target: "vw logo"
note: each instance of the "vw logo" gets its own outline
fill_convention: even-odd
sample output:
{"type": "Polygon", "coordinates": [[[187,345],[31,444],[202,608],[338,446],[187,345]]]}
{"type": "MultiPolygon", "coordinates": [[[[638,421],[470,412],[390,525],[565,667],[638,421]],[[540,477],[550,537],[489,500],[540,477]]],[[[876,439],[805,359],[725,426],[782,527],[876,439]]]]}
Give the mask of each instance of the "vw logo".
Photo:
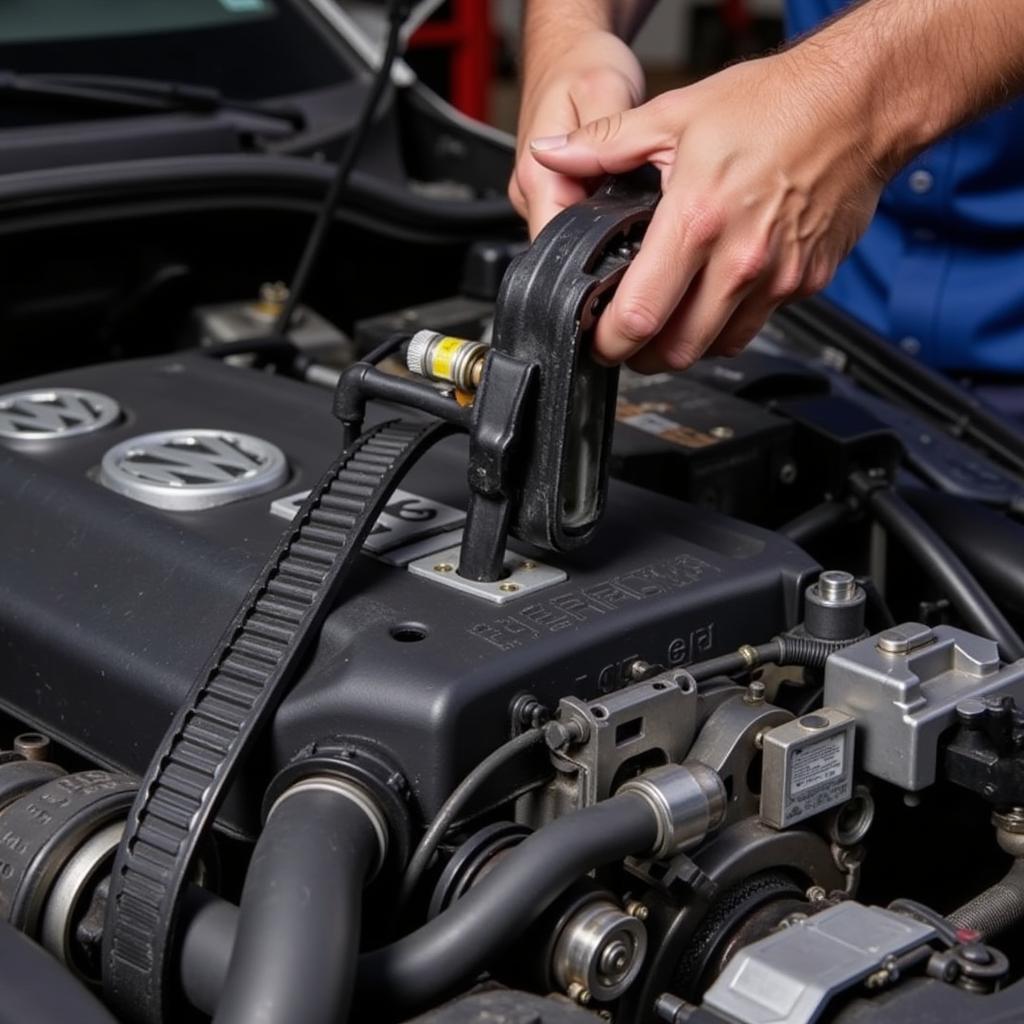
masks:
{"type": "Polygon", "coordinates": [[[14,440],[60,440],[96,431],[113,423],[120,417],[120,406],[112,398],[96,392],[72,388],[55,388],[16,392],[0,395],[0,438],[14,440]]]}
{"type": "Polygon", "coordinates": [[[105,454],[101,463],[100,482],[112,490],[146,504],[171,511],[188,511],[211,508],[272,490],[281,485],[288,476],[287,461],[282,451],[273,444],[248,434],[209,429],[167,431],[143,435],[118,444],[105,454]]]}

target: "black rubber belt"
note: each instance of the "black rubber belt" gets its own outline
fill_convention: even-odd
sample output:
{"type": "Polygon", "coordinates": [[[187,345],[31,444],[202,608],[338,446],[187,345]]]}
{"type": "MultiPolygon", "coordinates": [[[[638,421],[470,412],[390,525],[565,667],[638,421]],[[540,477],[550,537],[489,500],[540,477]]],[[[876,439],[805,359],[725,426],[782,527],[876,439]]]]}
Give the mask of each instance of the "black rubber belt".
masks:
{"type": "Polygon", "coordinates": [[[370,429],[343,454],[315,487],[239,609],[166,734],[141,784],[114,864],[104,937],[104,987],[107,998],[127,1019],[155,1023],[165,1020],[176,988],[169,980],[179,906],[198,844],[214,816],[239,763],[276,708],[335,601],[364,540],[403,474],[422,452],[454,429],[436,421],[417,423],[395,420],[370,429]]]}

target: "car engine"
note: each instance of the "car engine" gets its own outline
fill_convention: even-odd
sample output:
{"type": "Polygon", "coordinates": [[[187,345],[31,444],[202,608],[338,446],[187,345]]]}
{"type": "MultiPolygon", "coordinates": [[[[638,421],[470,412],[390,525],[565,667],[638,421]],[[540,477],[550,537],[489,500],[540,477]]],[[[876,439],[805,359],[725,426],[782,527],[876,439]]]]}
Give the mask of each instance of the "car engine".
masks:
{"type": "MultiPolygon", "coordinates": [[[[613,181],[554,221],[529,249],[506,237],[446,240],[437,261],[463,260],[462,285],[448,269],[391,293],[379,283],[369,309],[343,318],[302,309],[288,340],[269,330],[287,293],[268,283],[257,300],[195,302],[177,343],[58,364],[0,387],[0,638],[5,653],[0,699],[0,935],[23,1017],[91,1021],[371,1021],[727,1024],[1011,1019],[1024,991],[1024,579],[1024,434],[819,300],[780,311],[745,355],[650,378],[600,367],[588,354],[590,331],[641,242],[657,196],[643,179],[613,181]]],[[[373,255],[405,270],[403,244],[364,227],[373,255]]]]}

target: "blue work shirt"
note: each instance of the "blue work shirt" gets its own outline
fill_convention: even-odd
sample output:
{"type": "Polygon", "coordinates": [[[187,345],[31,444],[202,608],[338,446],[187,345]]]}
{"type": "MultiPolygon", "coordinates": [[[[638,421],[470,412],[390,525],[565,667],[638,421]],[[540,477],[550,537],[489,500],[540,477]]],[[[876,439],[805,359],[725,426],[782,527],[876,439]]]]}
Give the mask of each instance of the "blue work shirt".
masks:
{"type": "MultiPolygon", "coordinates": [[[[888,185],[871,226],[838,272],[825,294],[842,308],[926,363],[945,369],[1024,373],[1024,101],[1019,101],[955,133],[921,154],[888,185]]],[[[800,34],[847,6],[848,0],[786,0],[789,33],[800,34]]]]}

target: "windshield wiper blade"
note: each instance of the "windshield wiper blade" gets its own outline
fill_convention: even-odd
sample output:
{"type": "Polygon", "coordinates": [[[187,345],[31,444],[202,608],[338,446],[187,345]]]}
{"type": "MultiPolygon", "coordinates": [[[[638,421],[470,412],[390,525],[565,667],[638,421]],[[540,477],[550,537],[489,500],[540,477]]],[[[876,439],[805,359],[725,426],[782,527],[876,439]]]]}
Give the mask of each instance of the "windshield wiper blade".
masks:
{"type": "Polygon", "coordinates": [[[232,110],[286,121],[298,130],[305,126],[305,118],[302,112],[294,108],[234,99],[223,95],[215,88],[177,82],[106,75],[66,73],[62,74],[23,74],[12,71],[0,71],[0,94],[11,93],[66,102],[106,106],[143,112],[169,112],[180,111],[210,113],[222,110],[232,110]]]}

